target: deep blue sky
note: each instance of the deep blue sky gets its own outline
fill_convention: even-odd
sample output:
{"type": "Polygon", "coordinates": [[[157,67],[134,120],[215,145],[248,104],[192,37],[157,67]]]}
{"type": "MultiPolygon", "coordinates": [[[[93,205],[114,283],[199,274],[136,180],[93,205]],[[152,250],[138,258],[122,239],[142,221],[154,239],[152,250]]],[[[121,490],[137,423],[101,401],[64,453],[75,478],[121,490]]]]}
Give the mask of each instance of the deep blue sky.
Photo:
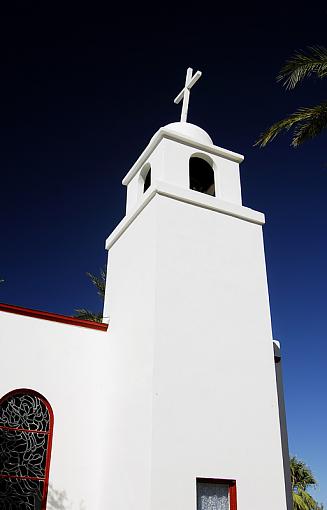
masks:
{"type": "Polygon", "coordinates": [[[0,273],[6,280],[0,288],[0,301],[70,315],[78,307],[100,308],[100,301],[85,275],[86,271],[97,272],[105,262],[104,240],[124,215],[125,193],[121,180],[159,126],[179,120],[180,109],[172,100],[182,87],[187,66],[202,70],[203,76],[192,92],[189,120],[207,130],[216,144],[244,154],[245,160],[241,167],[243,199],[246,206],[265,212],[267,221],[264,231],[274,336],[282,343],[290,450],[309,464],[321,484],[314,497],[327,504],[326,315],[326,281],[327,165],[326,134],[296,150],[289,147],[290,136],[281,137],[263,151],[252,146],[262,129],[298,107],[313,104],[326,98],[326,82],[311,80],[292,92],[286,92],[274,81],[278,70],[294,50],[315,44],[327,45],[326,34],[327,9],[322,2],[273,4],[255,3],[239,8],[230,1],[230,8],[200,3],[183,5],[160,3],[145,7],[128,8],[124,2],[116,12],[92,2],[64,8],[55,3],[17,2],[0,13],[1,66],[0,101],[1,234],[0,273]]]}

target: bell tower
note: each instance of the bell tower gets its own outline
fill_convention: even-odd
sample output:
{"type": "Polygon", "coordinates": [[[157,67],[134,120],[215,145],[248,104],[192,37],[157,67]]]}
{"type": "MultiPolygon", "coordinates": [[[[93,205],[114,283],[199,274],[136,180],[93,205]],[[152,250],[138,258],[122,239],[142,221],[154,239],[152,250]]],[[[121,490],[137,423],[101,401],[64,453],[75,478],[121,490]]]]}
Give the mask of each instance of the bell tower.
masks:
{"type": "MultiPolygon", "coordinates": [[[[108,437],[106,475],[103,497],[108,509],[122,510],[129,507],[138,510],[236,510],[236,504],[241,509],[262,510],[262,504],[269,510],[287,510],[271,324],[262,231],[265,215],[242,205],[239,171],[243,156],[215,145],[208,134],[197,126],[182,120],[159,129],[123,180],[127,188],[126,216],[107,239],[106,247],[109,251],[108,284],[104,316],[110,316],[107,376],[109,391],[108,437]]],[[[184,97],[194,77],[190,74],[183,91],[184,97]]]]}
{"type": "MultiPolygon", "coordinates": [[[[214,145],[209,135],[201,128],[192,124],[184,122],[176,122],[159,129],[141,155],[123,180],[123,184],[127,186],[127,214],[144,199],[145,182],[150,173],[152,187],[163,185],[178,188],[182,191],[195,190],[196,186],[192,185],[192,169],[196,180],[200,185],[202,179],[204,185],[208,179],[205,167],[211,168],[213,191],[203,189],[203,194],[215,196],[217,200],[211,203],[216,204],[220,200],[241,206],[241,196],[239,170],[239,163],[243,161],[243,156],[221,148],[214,145]]],[[[196,200],[196,196],[192,193],[191,197],[196,200]]],[[[198,195],[198,199],[203,198],[198,195]]]]}

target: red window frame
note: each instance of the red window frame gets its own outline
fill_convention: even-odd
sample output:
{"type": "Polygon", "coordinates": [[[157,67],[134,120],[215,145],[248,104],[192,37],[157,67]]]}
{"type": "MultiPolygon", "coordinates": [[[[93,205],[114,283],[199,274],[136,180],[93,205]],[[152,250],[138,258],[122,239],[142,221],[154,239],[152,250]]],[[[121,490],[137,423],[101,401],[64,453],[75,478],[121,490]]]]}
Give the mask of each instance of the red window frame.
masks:
{"type": "Polygon", "coordinates": [[[237,510],[237,501],[236,484],[236,480],[234,479],[224,479],[218,478],[220,479],[208,478],[196,478],[196,487],[198,487],[198,483],[204,483],[221,484],[228,485],[229,489],[229,503],[230,509],[228,510],[237,510]]]}
{"type": "Polygon", "coordinates": [[[52,443],[54,420],[54,416],[52,408],[50,404],[44,396],[34,390],[23,388],[11,391],[5,395],[0,400],[0,406],[11,397],[17,395],[31,395],[40,399],[47,409],[49,413],[49,427],[48,431],[32,430],[3,426],[0,425],[0,429],[7,430],[31,433],[44,434],[48,435],[45,469],[44,477],[21,476],[9,475],[0,475],[1,478],[21,479],[43,481],[43,488],[41,510],[46,510],[46,506],[48,490],[51,455],[52,443]]]}

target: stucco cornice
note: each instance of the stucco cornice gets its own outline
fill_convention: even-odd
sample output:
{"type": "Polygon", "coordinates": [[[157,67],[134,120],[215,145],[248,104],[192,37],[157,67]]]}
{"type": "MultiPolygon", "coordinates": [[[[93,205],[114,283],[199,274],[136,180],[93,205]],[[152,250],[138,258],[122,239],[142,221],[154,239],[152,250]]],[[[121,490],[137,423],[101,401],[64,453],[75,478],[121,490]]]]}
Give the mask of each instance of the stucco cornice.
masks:
{"type": "Polygon", "coordinates": [[[156,134],[155,134],[146,148],[142,153],[124,178],[122,182],[123,185],[128,185],[133,178],[149,157],[154,150],[163,139],[169,139],[195,148],[224,158],[235,162],[240,163],[244,160],[244,156],[220,147],[214,145],[204,144],[197,141],[172,130],[169,130],[161,127],[156,134]]]}
{"type": "Polygon", "coordinates": [[[199,207],[204,208],[219,213],[224,214],[260,225],[265,224],[265,218],[264,214],[246,207],[235,204],[229,203],[211,196],[196,192],[192,190],[187,190],[173,186],[161,181],[157,181],[150,187],[144,195],[142,202],[129,214],[120,222],[116,228],[107,239],[105,246],[108,251],[111,247],[147,205],[156,195],[163,196],[199,207]]]}

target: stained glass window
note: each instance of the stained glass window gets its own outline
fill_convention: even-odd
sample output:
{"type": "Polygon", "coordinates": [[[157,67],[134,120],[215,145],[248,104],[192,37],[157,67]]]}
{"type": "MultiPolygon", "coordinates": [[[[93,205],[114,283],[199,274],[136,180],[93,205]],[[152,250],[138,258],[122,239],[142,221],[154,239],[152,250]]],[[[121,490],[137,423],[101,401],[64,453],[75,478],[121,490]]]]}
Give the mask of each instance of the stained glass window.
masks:
{"type": "Polygon", "coordinates": [[[236,488],[235,481],[227,480],[203,479],[197,479],[197,510],[236,510],[236,488]]]}
{"type": "Polygon", "coordinates": [[[3,397],[0,401],[0,510],[15,510],[19,509],[30,510],[45,510],[50,459],[53,423],[53,414],[49,403],[39,394],[30,390],[16,390],[3,397]]]}

